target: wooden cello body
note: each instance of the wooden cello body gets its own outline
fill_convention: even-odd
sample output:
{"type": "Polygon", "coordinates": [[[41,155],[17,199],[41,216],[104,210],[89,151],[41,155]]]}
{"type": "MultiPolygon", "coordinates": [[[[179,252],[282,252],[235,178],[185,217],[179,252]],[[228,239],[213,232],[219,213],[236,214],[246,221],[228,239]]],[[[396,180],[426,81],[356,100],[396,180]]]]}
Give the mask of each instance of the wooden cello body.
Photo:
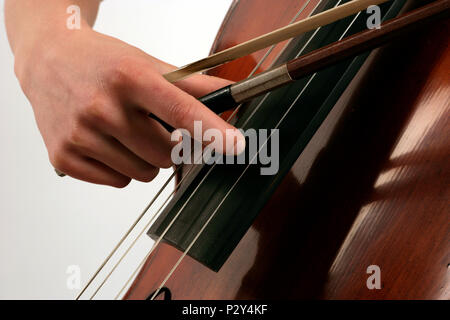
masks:
{"type": "MultiPolygon", "coordinates": [[[[164,285],[168,290],[157,298],[170,295],[171,299],[450,299],[450,285],[448,269],[450,260],[449,189],[450,165],[450,50],[450,21],[443,20],[371,53],[309,142],[222,267],[216,272],[189,256],[185,257],[164,285]],[[378,270],[382,285],[378,288],[368,287],[368,278],[378,270]]],[[[287,24],[306,1],[239,0],[233,3],[216,38],[212,51],[216,52],[287,24]]],[[[126,294],[124,299],[147,299],[156,290],[180,257],[180,250],[163,241],[151,254],[126,294]]],[[[211,74],[234,80],[244,79],[263,56],[264,50],[212,70],[211,74]]],[[[278,44],[258,70],[266,70],[285,47],[286,43],[278,44]]],[[[306,17],[311,11],[305,10],[298,18],[306,17]]],[[[311,1],[311,8],[320,1],[311,1]]]]}

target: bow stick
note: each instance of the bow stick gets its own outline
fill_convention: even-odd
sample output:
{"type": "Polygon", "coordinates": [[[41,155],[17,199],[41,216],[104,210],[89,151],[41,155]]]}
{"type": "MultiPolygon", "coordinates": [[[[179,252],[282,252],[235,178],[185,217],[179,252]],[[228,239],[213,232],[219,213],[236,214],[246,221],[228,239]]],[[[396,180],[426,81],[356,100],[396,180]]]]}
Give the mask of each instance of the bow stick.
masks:
{"type": "Polygon", "coordinates": [[[441,18],[449,17],[450,0],[438,0],[386,22],[382,23],[378,29],[370,29],[360,32],[324,47],[313,51],[305,55],[287,62],[287,63],[231,85],[222,88],[198,99],[216,113],[221,113],[262,94],[316,72],[346,59],[376,48],[429,22],[441,18]]]}
{"type": "Polygon", "coordinates": [[[270,32],[219,52],[163,75],[170,82],[175,82],[195,73],[201,72],[260,50],[280,42],[300,35],[307,32],[349,16],[367,8],[368,6],[380,4],[389,0],[353,0],[346,3],[301,20],[297,22],[270,32]]]}

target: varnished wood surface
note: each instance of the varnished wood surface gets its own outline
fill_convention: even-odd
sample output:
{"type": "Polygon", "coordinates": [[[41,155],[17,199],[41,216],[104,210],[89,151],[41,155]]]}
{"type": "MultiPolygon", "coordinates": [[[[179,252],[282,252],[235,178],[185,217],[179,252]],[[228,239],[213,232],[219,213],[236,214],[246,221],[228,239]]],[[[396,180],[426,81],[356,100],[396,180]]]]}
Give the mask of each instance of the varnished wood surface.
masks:
{"type": "Polygon", "coordinates": [[[164,74],[164,78],[168,81],[173,83],[191,75],[197,72],[201,72],[225,63],[245,56],[252,52],[264,49],[281,42],[317,29],[353,15],[367,8],[372,5],[380,5],[389,0],[357,0],[353,1],[346,1],[329,9],[292,23],[282,26],[282,28],[273,30],[259,37],[254,37],[245,42],[241,42],[234,46],[214,53],[207,57],[191,63],[171,72],[164,74]]]}
{"type": "Polygon", "coordinates": [[[290,61],[286,64],[289,75],[291,79],[300,79],[317,71],[341,61],[376,48],[389,42],[394,41],[399,37],[409,33],[413,33],[440,19],[449,18],[450,0],[437,0],[420,7],[381,24],[380,28],[367,29],[342,39],[290,61]]]}
{"type": "MultiPolygon", "coordinates": [[[[450,299],[450,286],[448,265],[450,261],[449,189],[450,165],[449,119],[450,113],[450,63],[449,38],[450,22],[447,20],[395,43],[375,54],[353,82],[284,180],[224,266],[217,274],[189,257],[185,258],[166,285],[171,290],[173,299],[247,299],[264,298],[283,299],[314,298],[337,299],[450,299]],[[369,275],[365,272],[369,265],[378,265],[381,269],[381,290],[369,290],[365,284],[369,275]]],[[[127,299],[145,299],[160,283],[182,253],[167,245],[161,245],[151,256],[126,296],[127,299]]],[[[224,25],[216,47],[235,29],[224,25]]],[[[241,77],[228,70],[223,72],[229,78],[241,77]]],[[[248,22],[234,20],[235,24],[248,22]]]]}
{"type": "MultiPolygon", "coordinates": [[[[306,1],[287,0],[277,0],[276,6],[272,0],[260,0],[256,6],[254,1],[234,1],[223,23],[216,39],[212,47],[212,52],[218,52],[238,44],[287,25],[300,9],[302,8],[306,1]]],[[[241,80],[247,77],[266,52],[267,48],[233,61],[209,71],[208,74],[214,75],[235,81],[241,80]]],[[[261,66],[257,72],[267,70],[270,66],[273,60],[285,46],[288,41],[283,41],[276,45],[269,56],[261,66]]],[[[306,18],[321,0],[311,0],[307,7],[302,12],[297,19],[298,20],[306,18]]]]}

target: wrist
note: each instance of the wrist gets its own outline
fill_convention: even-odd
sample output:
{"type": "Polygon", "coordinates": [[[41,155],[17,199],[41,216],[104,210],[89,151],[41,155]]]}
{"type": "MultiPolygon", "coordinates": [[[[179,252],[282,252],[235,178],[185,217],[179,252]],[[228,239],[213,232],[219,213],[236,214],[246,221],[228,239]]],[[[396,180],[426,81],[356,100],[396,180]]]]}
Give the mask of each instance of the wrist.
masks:
{"type": "Polygon", "coordinates": [[[29,32],[24,32],[15,44],[13,50],[15,57],[15,73],[20,82],[25,82],[27,77],[32,73],[35,67],[46,64],[52,61],[56,56],[61,55],[64,48],[71,45],[75,45],[78,39],[85,37],[94,32],[91,26],[84,20],[80,20],[80,28],[71,29],[67,27],[66,19],[54,19],[44,24],[40,25],[29,32]]]}

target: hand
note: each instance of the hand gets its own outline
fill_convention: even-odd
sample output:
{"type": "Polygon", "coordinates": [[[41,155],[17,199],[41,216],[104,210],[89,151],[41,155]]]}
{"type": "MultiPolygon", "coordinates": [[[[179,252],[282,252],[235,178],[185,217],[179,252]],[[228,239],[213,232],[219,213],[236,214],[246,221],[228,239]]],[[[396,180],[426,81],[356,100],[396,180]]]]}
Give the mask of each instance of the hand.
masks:
{"type": "Polygon", "coordinates": [[[225,130],[233,128],[194,98],[229,84],[227,80],[201,75],[197,75],[173,85],[167,82],[161,75],[175,68],[117,39],[100,34],[87,27],[80,30],[67,30],[41,41],[36,41],[25,50],[17,50],[15,70],[22,87],[32,105],[37,123],[48,151],[50,161],[57,170],[80,180],[123,188],[133,179],[146,182],[151,181],[158,173],[159,169],[172,166],[170,155],[173,144],[170,140],[170,134],[156,121],[148,117],[149,112],[176,128],[185,128],[193,134],[193,120],[201,120],[203,129],[217,128],[225,135],[225,130]]]}

